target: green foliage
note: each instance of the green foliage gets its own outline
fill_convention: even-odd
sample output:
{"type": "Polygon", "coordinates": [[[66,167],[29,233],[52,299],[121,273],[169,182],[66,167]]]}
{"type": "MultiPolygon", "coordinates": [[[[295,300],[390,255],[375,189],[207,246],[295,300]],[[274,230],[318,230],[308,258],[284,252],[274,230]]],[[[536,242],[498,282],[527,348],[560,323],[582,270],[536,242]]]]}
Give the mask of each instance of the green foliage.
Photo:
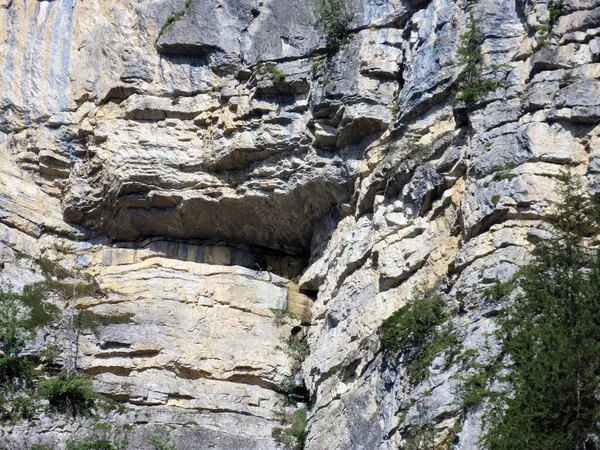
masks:
{"type": "Polygon", "coordinates": [[[50,366],[54,364],[60,355],[62,351],[56,345],[52,344],[48,344],[40,351],[38,355],[40,359],[46,366],[50,366]]]}
{"type": "Polygon", "coordinates": [[[297,383],[293,377],[287,377],[283,382],[278,385],[279,390],[287,397],[288,397],[294,392],[297,387],[297,383]]]}
{"type": "Polygon", "coordinates": [[[600,408],[597,396],[600,385],[600,261],[600,253],[595,254],[586,247],[584,238],[595,231],[594,222],[590,219],[592,207],[588,199],[581,195],[581,185],[568,172],[562,176],[562,199],[553,223],[556,236],[536,243],[532,262],[521,271],[518,282],[521,291],[500,324],[504,338],[502,353],[508,356],[510,372],[506,379],[512,391],[500,394],[503,413],[492,419],[492,425],[486,439],[487,448],[494,450],[573,449],[583,449],[590,433],[597,433],[600,408]]]}
{"type": "Polygon", "coordinates": [[[495,303],[499,302],[505,299],[515,288],[515,281],[517,281],[513,278],[509,280],[502,282],[498,280],[493,284],[489,287],[484,290],[483,294],[486,299],[495,303]]]}
{"type": "Polygon", "coordinates": [[[564,4],[563,0],[549,0],[548,3],[548,9],[551,23],[555,23],[558,19],[563,13],[564,9],[564,4]]]}
{"type": "Polygon", "coordinates": [[[165,427],[160,426],[156,426],[153,431],[153,433],[148,440],[150,444],[154,450],[176,450],[176,448],[171,442],[171,434],[169,429],[165,427]]]}
{"type": "Polygon", "coordinates": [[[487,388],[489,379],[486,373],[476,373],[465,380],[463,387],[464,392],[463,403],[463,408],[466,409],[481,402],[490,395],[490,391],[487,388]]]}
{"type": "Polygon", "coordinates": [[[52,277],[55,277],[59,279],[63,279],[69,277],[71,274],[71,272],[64,268],[58,263],[50,260],[46,258],[42,258],[37,261],[39,265],[46,278],[48,279],[52,277]]]}
{"type": "Polygon", "coordinates": [[[495,194],[491,197],[491,201],[494,206],[496,206],[498,203],[500,199],[500,195],[499,194],[495,194]]]}
{"type": "Polygon", "coordinates": [[[420,162],[424,161],[428,155],[430,151],[429,147],[425,145],[420,143],[420,138],[417,134],[408,133],[402,141],[401,150],[406,158],[411,158],[416,160],[420,162]]]}
{"type": "Polygon", "coordinates": [[[432,362],[439,355],[445,352],[446,364],[450,364],[460,352],[460,342],[458,334],[449,326],[440,328],[440,325],[448,318],[444,311],[444,300],[439,296],[425,297],[418,295],[407,304],[401,308],[384,321],[380,328],[380,342],[382,350],[390,355],[402,352],[408,355],[407,372],[411,381],[420,380],[428,374],[432,362]]]}
{"type": "Polygon", "coordinates": [[[129,435],[132,429],[132,425],[115,426],[103,422],[99,422],[94,425],[92,429],[92,433],[84,439],[68,441],[66,450],[125,450],[129,442],[129,435]]]}
{"type": "Polygon", "coordinates": [[[296,337],[290,337],[287,342],[290,355],[293,361],[293,370],[298,370],[304,361],[310,353],[309,347],[305,341],[301,340],[296,337]]]}
{"type": "Polygon", "coordinates": [[[490,93],[501,87],[500,83],[492,79],[483,79],[482,72],[485,68],[483,57],[480,48],[484,40],[484,34],[480,27],[481,19],[475,17],[471,14],[468,21],[466,31],[460,38],[460,42],[456,55],[462,70],[458,80],[458,85],[459,91],[455,96],[451,103],[455,105],[460,102],[464,102],[470,109],[482,100],[490,93]]]}
{"type": "Polygon", "coordinates": [[[28,337],[23,330],[23,324],[24,320],[20,311],[18,300],[19,296],[11,293],[0,292],[0,388],[12,388],[29,384],[34,375],[33,363],[22,355],[28,337]]]}
{"type": "Polygon", "coordinates": [[[380,341],[382,349],[387,352],[393,353],[414,347],[418,347],[423,346],[432,334],[434,327],[442,323],[445,317],[444,310],[444,303],[442,298],[438,296],[434,296],[426,298],[418,294],[416,297],[385,320],[383,322],[380,328],[381,336],[380,341]]]}
{"type": "Polygon", "coordinates": [[[551,24],[542,24],[533,28],[536,33],[536,44],[533,49],[535,51],[539,50],[548,46],[551,42],[551,40],[556,36],[551,32],[552,28],[551,24]]]}
{"type": "Polygon", "coordinates": [[[408,440],[404,448],[407,450],[436,450],[435,441],[435,429],[432,423],[427,423],[411,429],[408,435],[408,440]]]}
{"type": "Polygon", "coordinates": [[[99,396],[94,390],[90,379],[84,375],[78,374],[73,374],[63,373],[57,377],[43,380],[38,384],[38,394],[43,398],[48,400],[50,409],[58,412],[72,414],[72,416],[89,414],[94,406],[96,400],[99,396]]]}
{"type": "Polygon", "coordinates": [[[577,77],[576,75],[569,71],[566,71],[559,81],[559,85],[562,87],[566,86],[576,81],[577,77]]]}
{"type": "MultiPolygon", "coordinates": [[[[285,81],[286,75],[279,71],[276,64],[272,63],[262,63],[257,65],[255,70],[257,74],[262,75],[269,73],[273,76],[273,83],[278,84],[285,81]]],[[[268,267],[266,271],[270,271],[268,267]]]]}
{"type": "Polygon", "coordinates": [[[55,320],[60,311],[58,307],[45,301],[46,293],[50,289],[51,283],[47,281],[45,282],[36,283],[24,287],[23,294],[17,297],[22,303],[29,308],[30,312],[29,316],[23,325],[26,329],[33,329],[46,326],[55,320]]]}
{"type": "Polygon", "coordinates": [[[346,0],[317,0],[313,10],[316,20],[315,24],[318,30],[325,36],[326,40],[327,52],[330,54],[337,52],[342,44],[346,43],[350,33],[349,27],[354,17],[354,13],[350,11],[346,0]]]}
{"type": "Polygon", "coordinates": [[[30,446],[29,450],[54,450],[54,449],[46,445],[40,444],[34,444],[30,446]]]}
{"type": "Polygon", "coordinates": [[[191,1],[189,2],[186,1],[186,8],[178,12],[170,14],[165,21],[159,31],[159,38],[163,35],[166,30],[167,27],[172,24],[178,21],[186,14],[187,10],[191,5],[191,1]]]}
{"type": "Polygon", "coordinates": [[[33,417],[36,410],[36,406],[32,398],[32,392],[26,389],[21,389],[17,392],[13,392],[4,388],[0,392],[0,420],[3,422],[15,423],[22,420],[31,420],[33,417]]]}
{"type": "Polygon", "coordinates": [[[304,407],[295,411],[293,415],[287,416],[283,427],[275,427],[273,430],[272,435],[276,442],[284,445],[286,449],[293,450],[303,450],[305,447],[305,442],[308,435],[307,420],[307,411],[304,407]]]}
{"type": "Polygon", "coordinates": [[[77,326],[82,330],[88,330],[98,336],[101,328],[110,325],[116,324],[135,323],[133,319],[134,313],[113,314],[99,314],[89,310],[83,310],[78,313],[76,320],[77,326]]]}
{"type": "Polygon", "coordinates": [[[66,450],[118,450],[118,448],[108,441],[103,439],[88,438],[81,441],[68,442],[66,450]]]}
{"type": "Polygon", "coordinates": [[[70,245],[65,244],[57,242],[56,241],[53,245],[53,249],[56,251],[61,253],[70,255],[71,254],[75,254],[75,249],[70,245]]]}

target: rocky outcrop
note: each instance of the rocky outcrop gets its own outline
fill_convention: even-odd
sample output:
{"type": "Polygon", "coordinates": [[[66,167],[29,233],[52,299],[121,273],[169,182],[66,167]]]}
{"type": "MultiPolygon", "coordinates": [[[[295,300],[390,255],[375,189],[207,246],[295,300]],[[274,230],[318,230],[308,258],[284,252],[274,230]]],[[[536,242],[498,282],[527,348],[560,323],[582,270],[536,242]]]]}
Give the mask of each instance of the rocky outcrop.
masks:
{"type": "MultiPolygon", "coordinates": [[[[420,383],[409,381],[404,360],[387,358],[379,349],[377,330],[383,320],[408,301],[416,290],[442,293],[449,309],[462,305],[448,323],[458,336],[457,352],[485,360],[498,348],[493,336],[497,306],[485,301],[482,292],[497,280],[507,280],[529,259],[529,236],[540,233],[540,221],[552,212],[558,174],[568,165],[597,189],[599,139],[600,19],[598,2],[567,0],[552,24],[546,1],[348,1],[351,34],[335,53],[326,53],[326,41],[315,26],[311,2],[262,1],[165,0],[108,2],[0,0],[0,182],[0,283],[17,291],[48,276],[44,263],[51,260],[69,273],[65,280],[93,279],[98,290],[71,302],[56,292],[47,294],[61,309],[127,316],[129,320],[83,331],[79,341],[77,367],[93,377],[95,389],[128,408],[105,418],[114,426],[133,425],[128,449],[148,448],[147,435],[167,423],[178,448],[273,449],[280,446],[271,435],[286,409],[283,382],[302,375],[311,403],[307,449],[400,449],[425,422],[434,425],[439,446],[476,450],[482,431],[482,407],[461,408],[461,376],[471,370],[463,357],[450,361],[441,351],[420,383]],[[479,75],[495,87],[472,103],[454,102],[463,68],[457,55],[471,16],[481,19],[483,68],[479,75]],[[306,335],[310,350],[300,375],[287,339],[306,335]]],[[[69,439],[86,435],[90,422],[41,415],[37,421],[2,427],[0,435],[16,449],[39,442],[62,449],[69,439]]],[[[60,321],[38,333],[36,346],[50,340],[65,348],[65,331],[60,321]]]]}

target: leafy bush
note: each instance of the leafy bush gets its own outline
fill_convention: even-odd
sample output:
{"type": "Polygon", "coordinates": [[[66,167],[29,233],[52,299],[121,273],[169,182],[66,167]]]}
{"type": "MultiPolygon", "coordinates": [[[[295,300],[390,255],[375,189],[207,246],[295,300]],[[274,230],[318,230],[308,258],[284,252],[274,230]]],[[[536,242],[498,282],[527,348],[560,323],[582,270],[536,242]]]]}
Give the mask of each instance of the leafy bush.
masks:
{"type": "Polygon", "coordinates": [[[316,4],[313,8],[313,12],[316,18],[316,25],[318,30],[325,35],[326,39],[327,51],[334,54],[347,39],[350,33],[349,28],[351,23],[354,18],[354,13],[350,11],[346,0],[318,0],[316,4]]]}
{"type": "Polygon", "coordinates": [[[284,445],[287,449],[294,450],[303,450],[305,447],[305,442],[308,435],[307,422],[307,412],[306,408],[301,408],[294,412],[294,414],[288,417],[286,421],[288,426],[284,427],[275,427],[273,430],[272,435],[275,441],[284,445]]]}
{"type": "Polygon", "coordinates": [[[85,414],[89,413],[93,408],[98,395],[94,390],[90,379],[84,375],[63,373],[57,377],[40,381],[38,388],[38,392],[41,397],[48,400],[50,409],[60,412],[72,414],[73,416],[85,414]]]}

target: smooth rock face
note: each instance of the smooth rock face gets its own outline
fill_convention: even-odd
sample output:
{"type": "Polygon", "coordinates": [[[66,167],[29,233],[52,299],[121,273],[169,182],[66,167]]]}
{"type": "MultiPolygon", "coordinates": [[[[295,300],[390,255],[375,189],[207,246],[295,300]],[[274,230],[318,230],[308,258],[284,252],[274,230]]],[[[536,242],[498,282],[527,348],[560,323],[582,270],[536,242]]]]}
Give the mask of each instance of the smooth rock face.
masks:
{"type": "MultiPolygon", "coordinates": [[[[47,295],[68,314],[71,306],[101,314],[127,314],[131,320],[81,332],[77,366],[93,378],[96,389],[126,407],[104,418],[115,427],[133,425],[127,449],[146,449],[154,429],[167,424],[177,449],[283,449],[271,436],[287,409],[281,386],[292,377],[303,378],[311,404],[307,450],[397,449],[403,447],[422,423],[433,422],[440,447],[476,450],[484,422],[482,407],[461,411],[461,377],[469,369],[436,357],[425,381],[409,383],[404,360],[387,357],[379,349],[377,328],[417,290],[442,293],[450,309],[461,301],[462,313],[451,319],[464,351],[472,350],[482,363],[499,348],[494,338],[496,306],[485,303],[481,293],[495,281],[508,279],[529,259],[530,236],[545,233],[540,220],[552,213],[559,173],[568,165],[588,182],[589,191],[598,191],[600,167],[600,2],[568,0],[546,43],[535,30],[550,19],[545,1],[481,1],[469,6],[457,1],[352,0],[346,5],[354,13],[349,40],[334,54],[324,57],[325,38],[315,29],[312,2],[236,0],[56,1],[0,0],[0,284],[18,291],[45,278],[44,261],[54,261],[70,273],[70,284],[85,276],[94,280],[99,290],[70,304],[54,292],[47,295]],[[456,53],[471,12],[481,20],[485,74],[503,86],[472,107],[452,102],[461,68],[456,53]],[[288,339],[306,335],[311,350],[300,371],[288,339]],[[459,420],[463,431],[451,431],[459,420]]],[[[38,421],[0,426],[0,440],[14,450],[41,443],[63,450],[68,440],[88,435],[92,422],[41,413],[38,421]]],[[[52,341],[67,351],[65,328],[60,320],[37,334],[35,346],[52,341]]]]}

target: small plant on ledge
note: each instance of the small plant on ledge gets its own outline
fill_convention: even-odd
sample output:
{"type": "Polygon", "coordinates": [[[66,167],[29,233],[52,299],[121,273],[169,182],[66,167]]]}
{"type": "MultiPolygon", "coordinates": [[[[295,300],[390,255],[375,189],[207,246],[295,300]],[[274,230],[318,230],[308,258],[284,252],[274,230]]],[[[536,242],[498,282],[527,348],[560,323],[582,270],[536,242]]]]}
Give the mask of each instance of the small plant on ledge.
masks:
{"type": "Polygon", "coordinates": [[[316,18],[315,25],[320,32],[325,35],[327,53],[331,54],[335,53],[339,50],[340,46],[347,42],[350,34],[350,25],[354,17],[354,13],[350,11],[347,0],[318,0],[316,4],[313,8],[313,12],[316,18]]]}

